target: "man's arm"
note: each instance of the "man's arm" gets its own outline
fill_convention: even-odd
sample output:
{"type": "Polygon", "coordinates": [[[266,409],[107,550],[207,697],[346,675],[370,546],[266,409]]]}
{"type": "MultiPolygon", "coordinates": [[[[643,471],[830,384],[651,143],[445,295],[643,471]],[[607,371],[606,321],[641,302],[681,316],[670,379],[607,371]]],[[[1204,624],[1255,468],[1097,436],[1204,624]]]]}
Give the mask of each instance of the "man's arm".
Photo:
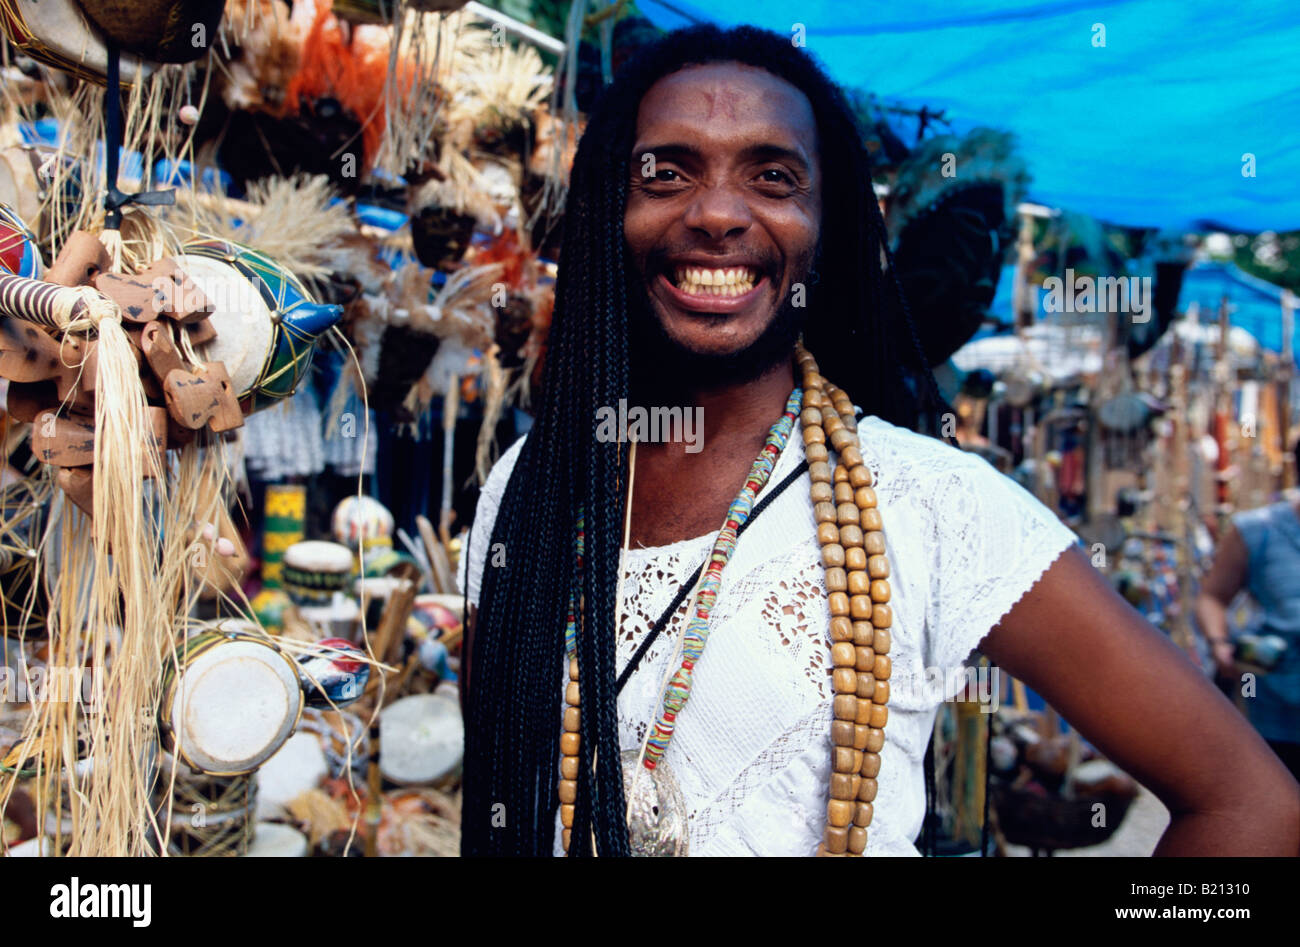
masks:
{"type": "Polygon", "coordinates": [[[1196,604],[1196,616],[1202,632],[1210,643],[1217,671],[1221,677],[1230,677],[1235,671],[1232,646],[1228,632],[1227,608],[1246,581],[1248,568],[1248,553],[1243,539],[1235,525],[1230,525],[1218,544],[1212,566],[1202,581],[1196,604]]]}
{"type": "Polygon", "coordinates": [[[987,637],[981,651],[1043,696],[1091,743],[1158,795],[1171,812],[1171,821],[1155,852],[1160,855],[1297,855],[1300,851],[1300,787],[1243,717],[1198,671],[1184,654],[1124,601],[1077,547],[1067,550],[987,637]]]}

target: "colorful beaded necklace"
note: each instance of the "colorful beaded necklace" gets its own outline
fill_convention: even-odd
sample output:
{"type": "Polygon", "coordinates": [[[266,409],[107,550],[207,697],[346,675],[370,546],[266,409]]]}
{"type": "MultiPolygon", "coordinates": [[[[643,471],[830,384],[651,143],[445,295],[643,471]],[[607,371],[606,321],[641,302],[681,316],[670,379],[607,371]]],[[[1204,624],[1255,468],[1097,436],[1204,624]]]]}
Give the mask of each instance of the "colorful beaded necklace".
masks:
{"type": "MultiPolygon", "coordinates": [[[[789,437],[796,414],[801,420],[817,529],[829,596],[833,696],[832,770],[826,830],[817,855],[861,855],[865,850],[877,785],[889,693],[891,613],[888,563],[872,477],[861,456],[853,408],[847,394],[821,377],[811,354],[800,345],[795,352],[804,385],[792,392],[782,417],[773,425],[743,487],[729,509],[687,614],[693,614],[670,666],[677,668],[663,689],[662,706],[641,751],[622,754],[631,848],[634,854],[687,854],[686,807],[664,759],[678,719],[690,696],[694,670],[707,642],[709,619],[720,585],[722,572],[735,548],[736,540],[789,437]],[[839,455],[832,470],[829,451],[839,455]]],[[[576,639],[580,600],[576,589],[571,594],[565,636],[569,667],[561,743],[559,795],[563,846],[568,852],[577,790],[580,711],[576,639]]],[[[583,553],[583,522],[580,516],[575,546],[580,572],[583,553]]]]}

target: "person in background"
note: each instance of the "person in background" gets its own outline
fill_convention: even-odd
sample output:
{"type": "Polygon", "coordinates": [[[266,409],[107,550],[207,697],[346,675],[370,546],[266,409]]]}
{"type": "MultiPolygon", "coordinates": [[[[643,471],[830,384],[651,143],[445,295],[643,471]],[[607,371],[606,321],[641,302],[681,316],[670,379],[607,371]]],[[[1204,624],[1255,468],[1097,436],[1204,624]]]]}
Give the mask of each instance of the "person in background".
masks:
{"type": "MultiPolygon", "coordinates": [[[[1203,581],[1196,608],[1198,621],[1211,646],[1217,675],[1235,688],[1241,686],[1234,658],[1235,647],[1228,633],[1227,606],[1242,588],[1248,589],[1262,611],[1258,634],[1276,635],[1287,644],[1275,666],[1255,679],[1255,693],[1245,701],[1250,721],[1294,775],[1300,776],[1300,496],[1293,497],[1255,510],[1235,514],[1217,548],[1213,564],[1203,581]]],[[[1300,466],[1300,438],[1295,443],[1296,459],[1300,466]]]]}

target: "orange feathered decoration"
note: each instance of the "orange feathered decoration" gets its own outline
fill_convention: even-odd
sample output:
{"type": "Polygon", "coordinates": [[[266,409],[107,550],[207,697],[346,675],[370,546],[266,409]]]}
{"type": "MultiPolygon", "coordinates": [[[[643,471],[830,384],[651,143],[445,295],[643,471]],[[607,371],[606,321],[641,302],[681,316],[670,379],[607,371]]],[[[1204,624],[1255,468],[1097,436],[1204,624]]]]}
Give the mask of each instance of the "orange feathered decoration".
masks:
{"type": "MultiPolygon", "coordinates": [[[[332,13],[332,0],[315,0],[316,11],[315,18],[303,44],[299,69],[289,82],[285,103],[288,112],[298,111],[302,99],[335,98],[362,124],[362,142],[365,170],[371,168],[381,144],[385,126],[385,87],[387,82],[391,31],[383,27],[362,26],[352,27],[343,23],[332,13]]],[[[398,91],[411,88],[410,72],[398,63],[398,91]]]]}
{"type": "Polygon", "coordinates": [[[521,245],[518,233],[513,229],[507,228],[472,257],[475,265],[492,263],[501,263],[504,267],[504,281],[508,286],[517,288],[523,285],[525,267],[531,262],[533,254],[521,245]]]}

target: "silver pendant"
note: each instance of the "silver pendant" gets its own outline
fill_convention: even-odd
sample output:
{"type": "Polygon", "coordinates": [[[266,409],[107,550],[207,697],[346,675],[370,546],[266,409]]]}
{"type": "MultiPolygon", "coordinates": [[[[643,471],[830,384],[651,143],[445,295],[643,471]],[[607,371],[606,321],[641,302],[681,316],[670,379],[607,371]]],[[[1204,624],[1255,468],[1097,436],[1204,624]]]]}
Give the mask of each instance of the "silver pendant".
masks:
{"type": "Polygon", "coordinates": [[[688,822],[684,798],[670,768],[661,760],[653,770],[644,768],[639,750],[626,750],[621,755],[625,797],[628,803],[628,828],[631,854],[635,856],[687,856],[689,844],[688,822]]]}

